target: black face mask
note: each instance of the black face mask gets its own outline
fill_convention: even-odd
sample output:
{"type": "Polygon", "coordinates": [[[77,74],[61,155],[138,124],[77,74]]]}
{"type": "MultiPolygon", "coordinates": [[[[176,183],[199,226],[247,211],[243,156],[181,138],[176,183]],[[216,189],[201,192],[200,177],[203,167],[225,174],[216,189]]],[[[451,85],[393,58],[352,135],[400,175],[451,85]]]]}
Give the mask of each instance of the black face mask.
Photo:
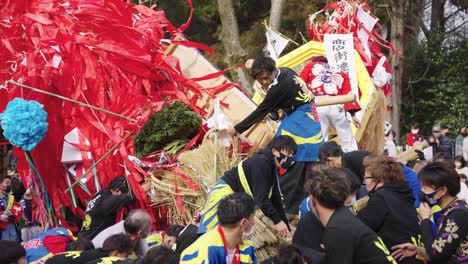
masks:
{"type": "Polygon", "coordinates": [[[278,162],[284,170],[290,167],[294,162],[294,157],[289,157],[284,154],[280,152],[280,156],[276,158],[278,162]],[[280,162],[283,161],[283,163],[280,162]]]}
{"type": "Polygon", "coordinates": [[[439,204],[441,198],[437,199],[434,198],[435,194],[441,189],[438,189],[433,192],[429,194],[425,194],[425,193],[421,191],[418,196],[419,196],[420,201],[423,202],[428,203],[431,207],[436,205],[439,204]]]}
{"type": "Polygon", "coordinates": [[[5,191],[6,193],[10,193],[11,189],[11,185],[9,185],[5,187],[5,191]]]}

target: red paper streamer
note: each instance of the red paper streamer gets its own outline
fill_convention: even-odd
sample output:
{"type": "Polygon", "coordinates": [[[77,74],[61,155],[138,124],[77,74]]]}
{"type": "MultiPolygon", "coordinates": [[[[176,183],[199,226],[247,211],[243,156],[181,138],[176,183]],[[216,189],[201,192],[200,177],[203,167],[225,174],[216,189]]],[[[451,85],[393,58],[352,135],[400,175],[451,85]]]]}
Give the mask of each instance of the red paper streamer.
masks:
{"type": "MultiPolygon", "coordinates": [[[[123,115],[139,121],[135,123],[69,102],[4,83],[0,83],[0,113],[4,110],[8,102],[16,97],[41,102],[48,114],[49,129],[44,139],[31,153],[51,197],[56,214],[61,217],[60,207],[68,207],[79,216],[84,212],[79,208],[72,208],[64,171],[60,159],[65,134],[78,127],[83,137],[88,138],[92,146],[76,145],[82,152],[91,151],[96,161],[113,146],[119,144],[115,151],[95,167],[102,185],[106,186],[114,177],[130,172],[129,181],[141,207],[151,212],[160,227],[165,217],[163,208],[151,208],[147,197],[139,185],[148,174],[129,160],[128,155],[134,155],[133,135],[127,141],[121,141],[130,131],[137,132],[152,113],[159,111],[164,104],[176,100],[186,104],[202,117],[206,112],[195,104],[197,98],[204,93],[212,97],[229,86],[224,85],[206,90],[193,80],[182,75],[177,58],[164,53],[168,45],[161,41],[169,33],[173,43],[213,52],[209,47],[192,41],[174,40],[189,26],[193,13],[193,6],[191,0],[185,0],[191,9],[188,21],[178,28],[169,22],[162,11],[157,11],[142,5],[136,5],[120,0],[33,0],[9,0],[0,2],[0,80],[13,80],[42,90],[61,95],[123,115]]],[[[19,158],[18,169],[26,183],[29,169],[24,158],[19,158]]],[[[84,205],[91,197],[78,187],[74,187],[78,197],[84,205]]],[[[192,189],[199,188],[179,171],[173,170],[192,189]]],[[[181,198],[176,197],[179,212],[184,210],[181,198]]],[[[15,148],[16,157],[23,157],[15,148]]],[[[90,164],[87,160],[84,168],[89,168],[90,164]]],[[[196,144],[197,138],[190,145],[196,144]]]]}

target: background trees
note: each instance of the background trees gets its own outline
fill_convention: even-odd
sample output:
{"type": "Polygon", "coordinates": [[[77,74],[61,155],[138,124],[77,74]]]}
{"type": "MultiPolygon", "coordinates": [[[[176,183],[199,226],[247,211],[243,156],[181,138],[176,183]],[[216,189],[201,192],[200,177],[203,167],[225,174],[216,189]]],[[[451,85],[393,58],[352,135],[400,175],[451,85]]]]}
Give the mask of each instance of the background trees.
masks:
{"type": "MultiPolygon", "coordinates": [[[[411,123],[416,121],[423,124],[423,132],[429,133],[433,123],[438,122],[446,124],[454,129],[468,122],[468,99],[467,66],[465,61],[468,56],[468,45],[467,41],[468,25],[467,1],[453,0],[367,0],[373,11],[387,30],[387,37],[400,52],[401,56],[390,56],[390,61],[395,70],[393,78],[392,90],[394,95],[390,100],[391,110],[389,117],[395,129],[402,135],[407,132],[411,123]]],[[[302,33],[307,39],[306,24],[309,15],[321,9],[330,1],[320,0],[194,0],[195,10],[193,21],[186,34],[194,40],[210,45],[217,52],[210,59],[221,68],[225,68],[261,54],[265,46],[265,29],[262,23],[265,19],[271,26],[299,43],[303,43],[302,33]]],[[[184,23],[188,17],[189,9],[184,0],[161,0],[152,2],[165,11],[169,19],[177,25],[184,23]]],[[[248,88],[249,78],[245,73],[232,71],[230,77],[248,88]]],[[[285,53],[297,47],[290,43],[285,53]]]]}

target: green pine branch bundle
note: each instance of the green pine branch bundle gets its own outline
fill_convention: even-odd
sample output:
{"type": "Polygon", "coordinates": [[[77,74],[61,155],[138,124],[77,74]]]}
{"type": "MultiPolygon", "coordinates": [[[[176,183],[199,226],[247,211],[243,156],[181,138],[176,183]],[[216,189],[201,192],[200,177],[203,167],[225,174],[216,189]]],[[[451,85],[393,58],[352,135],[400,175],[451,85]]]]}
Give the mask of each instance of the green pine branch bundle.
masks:
{"type": "Polygon", "coordinates": [[[176,101],[165,106],[159,111],[150,116],[147,122],[142,127],[134,139],[135,155],[140,158],[154,151],[162,149],[174,141],[183,140],[187,140],[194,136],[201,124],[201,118],[185,104],[176,101]]]}

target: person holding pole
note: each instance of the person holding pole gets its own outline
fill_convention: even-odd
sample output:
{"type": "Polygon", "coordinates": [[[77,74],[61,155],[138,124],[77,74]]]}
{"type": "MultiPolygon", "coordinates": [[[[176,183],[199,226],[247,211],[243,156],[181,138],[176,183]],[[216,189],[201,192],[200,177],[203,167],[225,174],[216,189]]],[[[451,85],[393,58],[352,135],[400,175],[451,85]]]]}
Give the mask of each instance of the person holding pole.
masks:
{"type": "Polygon", "coordinates": [[[268,57],[259,57],[254,60],[251,70],[251,74],[261,85],[263,89],[267,91],[265,98],[252,113],[243,120],[234,126],[227,129],[227,132],[231,135],[241,134],[263,118],[271,112],[275,112],[280,109],[283,111],[285,117],[281,120],[281,124],[276,133],[276,136],[287,135],[293,138],[297,144],[297,152],[295,158],[295,162],[307,162],[316,160],[318,156],[318,148],[323,143],[323,138],[315,108],[314,101],[314,96],[305,83],[292,69],[286,68],[276,68],[276,64],[274,60],[268,57]]]}
{"type": "Polygon", "coordinates": [[[277,68],[274,60],[268,57],[259,57],[254,60],[250,70],[251,74],[261,85],[266,94],[264,99],[252,113],[243,120],[234,126],[228,128],[227,131],[230,135],[240,134],[247,130],[270,113],[276,113],[280,108],[283,113],[280,125],[275,136],[287,135],[294,139],[297,145],[297,151],[294,160],[295,164],[280,178],[281,187],[284,192],[285,197],[284,201],[287,213],[293,214],[297,212],[301,201],[306,195],[303,187],[304,179],[303,173],[306,163],[317,160],[318,156],[318,150],[323,141],[323,137],[315,106],[314,97],[313,93],[309,89],[306,83],[300,78],[296,72],[289,68],[277,68]]]}
{"type": "MultiPolygon", "coordinates": [[[[312,90],[315,96],[330,96],[345,95],[352,93],[349,78],[347,74],[341,71],[336,71],[330,67],[326,58],[322,56],[314,56],[308,65],[304,68],[300,74],[301,78],[307,83],[312,90]]],[[[359,128],[360,122],[355,114],[361,110],[360,105],[356,102],[324,106],[317,109],[323,135],[325,141],[327,141],[329,135],[328,130],[330,124],[336,131],[341,145],[344,152],[348,152],[358,150],[357,144],[352,132],[348,119],[346,117],[346,112],[351,114],[353,124],[359,128]]]]}

